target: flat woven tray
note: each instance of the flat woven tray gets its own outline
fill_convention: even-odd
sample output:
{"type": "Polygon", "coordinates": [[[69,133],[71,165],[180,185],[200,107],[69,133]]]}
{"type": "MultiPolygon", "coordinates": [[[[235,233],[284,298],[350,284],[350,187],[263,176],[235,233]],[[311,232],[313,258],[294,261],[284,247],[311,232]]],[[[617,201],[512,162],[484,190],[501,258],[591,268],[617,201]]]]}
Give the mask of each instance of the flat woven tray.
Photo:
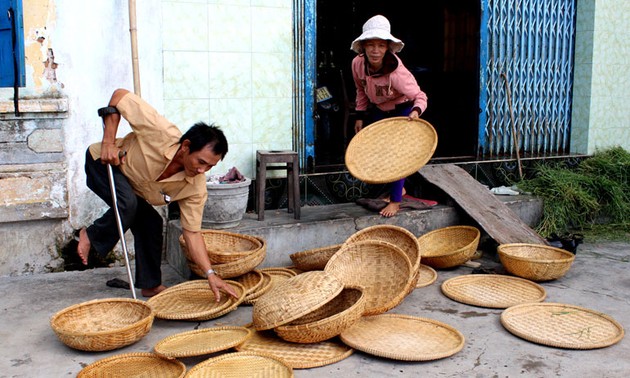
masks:
{"type": "Polygon", "coordinates": [[[250,330],[244,327],[232,326],[226,326],[222,327],[215,327],[202,329],[179,333],[165,338],[156,344],[154,349],[157,354],[168,358],[176,358],[198,356],[209,354],[229,349],[244,342],[251,334],[250,330]]]}
{"type": "Polygon", "coordinates": [[[235,309],[245,299],[245,288],[239,283],[234,281],[226,280],[227,283],[231,285],[239,296],[237,300],[226,293],[222,293],[220,301],[216,302],[213,292],[208,285],[207,280],[202,283],[194,282],[178,289],[165,290],[159,294],[150,298],[147,302],[153,309],[157,318],[172,320],[179,320],[200,321],[207,320],[219,317],[235,309]]]}
{"type": "Polygon", "coordinates": [[[251,352],[236,352],[209,359],[192,367],[186,375],[186,378],[230,377],[272,377],[276,378],[294,377],[293,369],[284,362],[274,356],[251,352]]]}
{"type": "Polygon", "coordinates": [[[418,272],[418,279],[415,288],[421,288],[430,285],[436,281],[437,277],[437,272],[432,268],[426,265],[420,264],[418,272]]]}
{"type": "Polygon", "coordinates": [[[546,291],[541,285],[525,279],[511,276],[491,274],[472,274],[454,277],[444,281],[441,287],[443,294],[455,301],[462,303],[481,307],[494,308],[507,308],[519,304],[535,302],[542,302],[546,297],[546,291]]]}
{"type": "Polygon", "coordinates": [[[448,357],[458,352],[463,348],[465,340],[463,335],[456,329],[446,324],[431,319],[395,314],[382,314],[373,316],[364,317],[356,324],[347,330],[341,333],[340,338],[346,344],[356,349],[376,356],[405,361],[428,361],[448,357]]]}
{"type": "Polygon", "coordinates": [[[352,175],[358,179],[367,183],[374,184],[390,183],[408,176],[416,172],[430,160],[437,146],[437,134],[432,125],[421,119],[409,121],[407,117],[392,117],[374,123],[364,128],[352,138],[346,151],[345,158],[345,164],[352,175]]]}
{"type": "Polygon", "coordinates": [[[234,349],[240,351],[248,351],[272,355],[284,361],[290,366],[295,369],[305,369],[319,367],[335,363],[348,357],[353,353],[353,349],[339,342],[329,340],[316,343],[306,344],[294,343],[282,340],[272,331],[256,331],[252,329],[252,336],[234,349]]]}
{"type": "Polygon", "coordinates": [[[616,343],[624,337],[624,328],[608,315],[589,309],[567,304],[553,303],[528,303],[514,306],[504,310],[501,316],[501,323],[511,333],[526,340],[536,343],[554,347],[572,349],[592,349],[606,347],[616,343]]]}
{"type": "Polygon", "coordinates": [[[77,378],[100,378],[104,377],[119,378],[142,377],[169,378],[179,378],[184,377],[186,370],[186,366],[181,362],[177,360],[163,358],[153,353],[127,353],[113,356],[99,360],[85,367],[78,373],[77,378]]]}

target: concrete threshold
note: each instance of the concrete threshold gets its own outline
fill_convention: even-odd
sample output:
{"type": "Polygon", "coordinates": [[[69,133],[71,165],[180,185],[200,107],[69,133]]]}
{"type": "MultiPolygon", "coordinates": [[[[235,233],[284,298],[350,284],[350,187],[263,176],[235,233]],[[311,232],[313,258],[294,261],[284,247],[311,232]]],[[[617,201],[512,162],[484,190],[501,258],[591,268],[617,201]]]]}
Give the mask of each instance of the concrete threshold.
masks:
{"type": "MultiPolygon", "coordinates": [[[[439,204],[428,209],[420,210],[403,210],[394,217],[386,218],[353,203],[318,206],[302,206],[301,211],[301,219],[297,220],[286,209],[266,210],[263,221],[257,221],[257,213],[246,213],[238,226],[223,230],[232,232],[263,237],[268,244],[266,257],[260,267],[291,266],[290,254],[296,252],[343,243],[346,239],[357,231],[370,226],[380,224],[398,225],[419,236],[435,229],[456,225],[472,225],[479,228],[478,224],[456,205],[439,204]]],[[[516,196],[499,196],[499,198],[527,224],[533,227],[539,222],[542,214],[542,199],[525,195],[516,196]]],[[[180,249],[179,238],[181,234],[181,225],[179,220],[170,220],[167,226],[167,240],[166,261],[182,276],[187,278],[191,275],[185,259],[180,249]]],[[[480,228],[483,238],[485,231],[480,228]]]]}

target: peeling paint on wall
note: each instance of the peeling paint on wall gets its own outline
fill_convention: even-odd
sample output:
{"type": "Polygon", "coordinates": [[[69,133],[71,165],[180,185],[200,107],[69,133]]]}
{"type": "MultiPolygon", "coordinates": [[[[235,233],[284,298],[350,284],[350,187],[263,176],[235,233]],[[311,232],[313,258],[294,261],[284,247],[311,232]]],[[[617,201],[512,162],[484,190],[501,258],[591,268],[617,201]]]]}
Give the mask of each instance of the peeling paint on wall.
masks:
{"type": "Polygon", "coordinates": [[[54,59],[54,55],[53,44],[50,36],[56,25],[56,9],[54,0],[24,0],[24,9],[29,9],[24,14],[25,38],[25,56],[26,72],[31,75],[31,79],[34,85],[34,90],[38,93],[54,92],[63,88],[63,84],[59,83],[57,79],[56,70],[59,64],[54,59]]]}

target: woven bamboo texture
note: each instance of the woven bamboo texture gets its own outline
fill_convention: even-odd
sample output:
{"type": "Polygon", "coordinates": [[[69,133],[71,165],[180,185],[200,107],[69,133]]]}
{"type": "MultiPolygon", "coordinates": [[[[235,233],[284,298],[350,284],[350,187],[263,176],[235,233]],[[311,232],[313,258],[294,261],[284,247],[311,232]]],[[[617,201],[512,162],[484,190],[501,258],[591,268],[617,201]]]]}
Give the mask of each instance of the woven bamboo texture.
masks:
{"type": "Polygon", "coordinates": [[[332,245],[298,252],[288,255],[296,267],[304,271],[323,270],[326,264],[332,255],[340,249],[341,244],[332,245]]]}
{"type": "Polygon", "coordinates": [[[240,351],[248,351],[273,355],[282,360],[294,369],[306,369],[324,366],[338,362],[348,357],[353,353],[353,349],[337,341],[331,340],[324,341],[317,343],[312,343],[304,344],[288,342],[280,338],[272,331],[258,331],[252,330],[252,336],[234,349],[240,351]]]}
{"type": "Polygon", "coordinates": [[[422,263],[437,269],[442,269],[451,268],[462,264],[469,260],[475,253],[479,244],[480,232],[476,227],[468,226],[450,226],[431,231],[418,237],[418,239],[422,253],[422,263]]]}
{"type": "Polygon", "coordinates": [[[264,281],[263,277],[263,273],[260,271],[255,269],[243,275],[235,277],[231,279],[242,284],[245,290],[245,294],[246,298],[252,293],[253,293],[260,288],[264,281]]]}
{"type": "Polygon", "coordinates": [[[421,258],[421,254],[420,245],[416,236],[406,229],[402,227],[394,225],[372,225],[356,232],[347,239],[343,244],[344,245],[358,241],[367,240],[382,240],[398,246],[402,251],[406,253],[412,265],[413,275],[406,290],[406,295],[410,294],[415,288],[419,278],[418,274],[421,258]]]}
{"type": "Polygon", "coordinates": [[[251,334],[250,330],[244,327],[232,326],[226,326],[222,327],[217,327],[207,328],[180,333],[164,338],[155,345],[154,350],[159,355],[168,358],[177,358],[199,356],[223,351],[236,346],[244,342],[251,334]]]}
{"type": "Polygon", "coordinates": [[[237,352],[227,354],[217,357],[211,358],[191,368],[185,376],[187,378],[242,378],[246,377],[269,378],[287,378],[294,377],[293,369],[280,359],[275,356],[252,352],[237,352]]]}
{"type": "Polygon", "coordinates": [[[492,308],[505,308],[524,303],[541,302],[546,298],[546,290],[540,285],[528,280],[512,276],[489,274],[474,274],[454,277],[447,280],[442,283],[441,289],[444,295],[455,301],[462,303],[481,307],[492,308]]]}
{"type": "Polygon", "coordinates": [[[253,308],[253,324],[256,330],[267,330],[288,323],[317,309],[337,296],[343,289],[343,284],[334,276],[323,271],[311,271],[290,278],[273,287],[255,302],[253,308]]]}
{"type": "Polygon", "coordinates": [[[112,298],[93,300],[71,306],[59,311],[52,316],[50,322],[52,328],[56,335],[63,343],[72,348],[85,351],[106,351],[120,348],[135,343],[143,337],[150,331],[154,318],[154,313],[149,305],[142,301],[133,299],[112,298]]]}
{"type": "Polygon", "coordinates": [[[261,272],[268,274],[271,280],[269,288],[270,291],[274,287],[290,278],[291,278],[297,275],[297,273],[290,269],[279,267],[270,267],[261,269],[261,272]]]}
{"type": "Polygon", "coordinates": [[[243,302],[245,304],[253,305],[259,297],[271,289],[272,282],[272,278],[270,274],[260,271],[262,277],[262,281],[261,285],[251,292],[247,294],[243,302]]]}
{"type": "Polygon", "coordinates": [[[186,372],[186,366],[181,362],[177,360],[163,358],[153,353],[142,353],[128,353],[105,358],[95,362],[85,367],[78,373],[77,378],[126,378],[141,377],[164,378],[180,378],[185,376],[186,372]]]}
{"type": "Polygon", "coordinates": [[[421,264],[418,271],[418,277],[415,288],[420,288],[431,285],[436,281],[437,277],[437,272],[432,268],[426,265],[421,264]]]}
{"type": "Polygon", "coordinates": [[[259,238],[247,235],[219,230],[202,230],[201,234],[204,240],[209,257],[212,264],[222,264],[232,262],[241,259],[254,252],[263,246],[259,238]]]}
{"type": "Polygon", "coordinates": [[[326,340],[336,336],[357,322],[361,317],[364,311],[365,305],[365,298],[362,287],[352,287],[348,286],[343,289],[343,291],[332,300],[316,310],[285,325],[274,328],[274,331],[282,338],[287,341],[299,343],[314,343],[326,340]]]}
{"type": "MultiPolygon", "coordinates": [[[[262,246],[251,253],[237,260],[228,263],[220,264],[213,264],[212,267],[216,274],[223,278],[231,278],[243,275],[255,269],[264,259],[266,255],[267,244],[265,240],[255,236],[262,244],[262,246]]],[[[192,272],[201,277],[205,277],[205,271],[202,269],[192,260],[185,242],[182,235],[180,236],[179,241],[181,249],[187,260],[187,263],[192,272]]]]}
{"type": "Polygon", "coordinates": [[[405,361],[424,361],[435,360],[452,356],[463,348],[465,341],[464,336],[456,329],[446,324],[431,319],[395,314],[383,314],[374,316],[363,317],[357,324],[345,331],[340,335],[342,342],[356,349],[376,356],[405,361]]]}
{"type": "Polygon", "coordinates": [[[244,288],[240,283],[233,281],[225,280],[237,293],[238,299],[233,298],[228,294],[223,291],[219,302],[217,302],[212,291],[207,282],[196,284],[191,284],[179,289],[173,290],[166,290],[151,298],[146,302],[155,310],[155,316],[162,319],[173,320],[202,321],[219,317],[234,310],[245,299],[244,288]]]}
{"type": "Polygon", "coordinates": [[[408,176],[416,172],[430,160],[437,146],[437,134],[431,124],[421,119],[413,120],[408,120],[408,117],[392,117],[374,123],[364,128],[351,139],[345,154],[345,164],[352,175],[358,179],[367,183],[374,184],[390,183],[408,176]]]}
{"type": "Polygon", "coordinates": [[[377,240],[364,240],[344,245],[330,260],[327,264],[324,271],[334,275],[346,286],[363,286],[366,300],[364,315],[371,315],[383,313],[400,304],[407,294],[410,283],[413,278],[412,266],[406,253],[397,246],[388,242],[377,240]]]}
{"type": "Polygon", "coordinates": [[[547,281],[557,279],[565,275],[570,268],[576,256],[565,250],[549,246],[536,244],[518,243],[511,244],[502,244],[497,247],[497,251],[500,260],[507,271],[514,275],[534,281],[547,281]]]}
{"type": "Polygon", "coordinates": [[[529,303],[510,307],[501,313],[501,323],[511,333],[526,340],[540,344],[559,348],[574,349],[591,349],[607,347],[620,341],[624,336],[624,328],[610,316],[593,310],[573,305],[557,303],[529,303]]]}

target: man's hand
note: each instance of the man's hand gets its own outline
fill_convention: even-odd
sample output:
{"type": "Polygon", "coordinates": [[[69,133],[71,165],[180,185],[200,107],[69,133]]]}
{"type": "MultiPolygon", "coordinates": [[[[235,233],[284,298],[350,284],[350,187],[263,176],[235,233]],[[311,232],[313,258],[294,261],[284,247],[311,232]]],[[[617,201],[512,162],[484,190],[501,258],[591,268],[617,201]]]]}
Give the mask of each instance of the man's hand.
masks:
{"type": "Polygon", "coordinates": [[[104,164],[109,164],[113,166],[117,166],[123,164],[124,164],[124,160],[126,155],[126,152],[118,148],[114,143],[106,142],[102,142],[101,147],[101,162],[104,164]]]}
{"type": "Polygon", "coordinates": [[[211,274],[208,276],[208,280],[210,287],[214,293],[216,302],[219,302],[221,298],[221,294],[220,289],[226,292],[234,298],[238,299],[238,296],[235,290],[228,284],[215,274],[211,274]]]}

